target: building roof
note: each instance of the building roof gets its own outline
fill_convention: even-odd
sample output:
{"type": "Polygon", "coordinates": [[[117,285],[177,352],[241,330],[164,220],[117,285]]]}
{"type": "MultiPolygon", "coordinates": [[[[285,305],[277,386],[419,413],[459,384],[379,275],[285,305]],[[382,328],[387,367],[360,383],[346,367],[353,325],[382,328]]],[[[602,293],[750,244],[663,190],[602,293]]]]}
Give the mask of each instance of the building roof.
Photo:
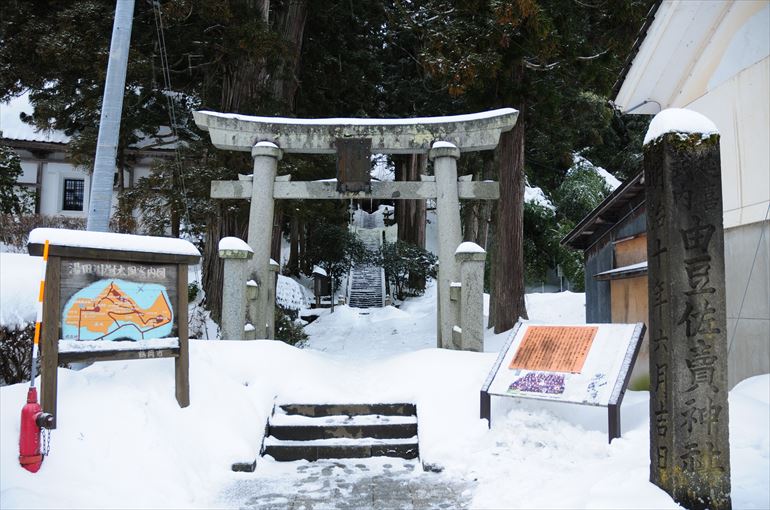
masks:
{"type": "Polygon", "coordinates": [[[643,205],[645,200],[645,192],[643,171],[625,181],[589,214],[584,218],[561,240],[561,244],[577,249],[586,250],[592,245],[616,224],[643,205]]]}
{"type": "Polygon", "coordinates": [[[666,0],[654,5],[630,56],[613,90],[616,105],[624,112],[639,114],[655,114],[666,108],[686,106],[738,73],[765,58],[770,54],[770,39],[767,32],[770,21],[770,2],[766,0],[743,1],[723,0],[666,0]]]}
{"type": "MultiPolygon", "coordinates": [[[[5,102],[0,102],[0,139],[22,148],[43,148],[49,144],[67,145],[71,140],[71,136],[67,135],[61,130],[41,130],[21,120],[20,115],[24,113],[30,116],[35,110],[29,100],[29,91],[23,93],[5,102]]],[[[171,129],[167,126],[161,126],[156,137],[141,136],[139,141],[131,146],[133,150],[149,154],[158,154],[158,151],[163,152],[174,151],[176,144],[171,129]]]]}
{"type": "Polygon", "coordinates": [[[20,114],[24,113],[30,115],[33,113],[33,108],[29,101],[29,92],[27,91],[19,96],[12,98],[7,102],[0,102],[0,138],[11,140],[27,142],[36,142],[64,144],[69,143],[71,138],[62,131],[56,130],[39,130],[35,127],[21,120],[20,114]]]}

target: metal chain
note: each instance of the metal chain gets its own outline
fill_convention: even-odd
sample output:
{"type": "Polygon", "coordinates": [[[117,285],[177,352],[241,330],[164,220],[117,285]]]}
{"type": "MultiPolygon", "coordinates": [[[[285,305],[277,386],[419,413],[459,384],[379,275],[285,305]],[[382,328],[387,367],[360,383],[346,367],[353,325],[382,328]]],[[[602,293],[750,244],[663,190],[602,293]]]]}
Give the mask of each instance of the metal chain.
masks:
{"type": "Polygon", "coordinates": [[[47,456],[50,450],[50,441],[51,429],[45,428],[41,430],[41,453],[43,456],[47,456]]]}

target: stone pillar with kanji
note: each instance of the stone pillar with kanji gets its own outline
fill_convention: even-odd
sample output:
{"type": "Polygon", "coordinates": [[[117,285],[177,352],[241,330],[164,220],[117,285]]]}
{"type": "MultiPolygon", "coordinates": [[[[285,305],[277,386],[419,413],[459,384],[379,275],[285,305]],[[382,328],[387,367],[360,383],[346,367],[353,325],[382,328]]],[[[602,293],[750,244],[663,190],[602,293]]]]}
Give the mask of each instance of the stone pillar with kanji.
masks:
{"type": "Polygon", "coordinates": [[[644,155],[648,241],[650,371],[650,479],[687,509],[730,509],[730,456],[728,436],[727,338],[726,329],[724,246],[719,135],[713,123],[698,113],[678,108],[660,112],[652,122],[645,140],[644,155]]]}

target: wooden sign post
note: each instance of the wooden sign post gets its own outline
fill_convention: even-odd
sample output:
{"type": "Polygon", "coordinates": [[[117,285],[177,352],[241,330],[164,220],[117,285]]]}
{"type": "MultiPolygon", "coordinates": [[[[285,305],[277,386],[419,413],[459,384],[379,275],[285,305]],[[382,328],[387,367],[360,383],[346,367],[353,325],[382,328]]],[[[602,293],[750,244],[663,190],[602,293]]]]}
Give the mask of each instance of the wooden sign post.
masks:
{"type": "Polygon", "coordinates": [[[50,240],[43,311],[41,353],[41,397],[43,410],[56,418],[57,396],[57,367],[62,363],[161,358],[175,358],[176,399],[181,407],[189,406],[189,369],[187,306],[187,265],[197,263],[200,257],[197,249],[185,240],[42,228],[31,231],[28,246],[29,255],[41,255],[45,241],[50,240]],[[161,251],[146,251],[154,247],[161,251]]]}
{"type": "Polygon", "coordinates": [[[491,396],[546,400],[583,405],[608,407],[608,436],[610,442],[621,435],[620,418],[620,406],[629,382],[632,367],[637,356],[646,327],[643,323],[630,324],[548,325],[535,325],[520,322],[516,324],[481,390],[480,417],[488,420],[491,427],[491,396]]]}

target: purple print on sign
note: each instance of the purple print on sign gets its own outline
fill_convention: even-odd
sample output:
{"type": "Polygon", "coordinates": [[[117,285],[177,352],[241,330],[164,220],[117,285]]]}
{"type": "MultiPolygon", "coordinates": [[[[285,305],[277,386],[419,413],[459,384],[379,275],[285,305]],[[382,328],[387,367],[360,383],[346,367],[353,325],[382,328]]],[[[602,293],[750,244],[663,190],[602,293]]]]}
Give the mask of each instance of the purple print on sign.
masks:
{"type": "Polygon", "coordinates": [[[531,372],[516,380],[509,386],[509,392],[524,392],[554,394],[562,394],[565,389],[563,374],[536,372],[531,372]]]}

